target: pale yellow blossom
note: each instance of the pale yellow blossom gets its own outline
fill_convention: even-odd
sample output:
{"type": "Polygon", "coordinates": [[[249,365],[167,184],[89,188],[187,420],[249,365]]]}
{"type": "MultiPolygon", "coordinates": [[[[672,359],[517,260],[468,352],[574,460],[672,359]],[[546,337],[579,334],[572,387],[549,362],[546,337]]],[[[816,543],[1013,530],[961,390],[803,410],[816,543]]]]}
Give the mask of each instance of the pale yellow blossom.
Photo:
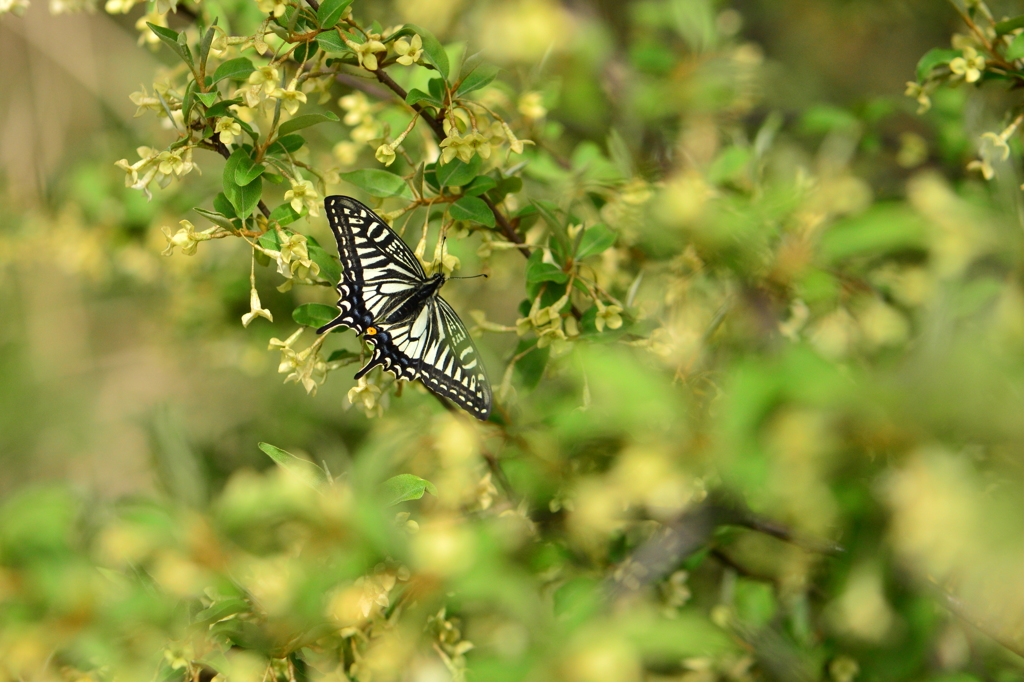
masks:
{"type": "Polygon", "coordinates": [[[411,65],[417,62],[421,57],[423,52],[422,47],[422,38],[418,35],[414,35],[410,42],[402,38],[394,42],[394,51],[399,55],[397,62],[404,65],[411,65]]]}
{"type": "Polygon", "coordinates": [[[275,88],[268,96],[281,100],[282,106],[290,115],[294,115],[298,110],[301,104],[307,103],[307,97],[305,93],[295,89],[295,81],[287,89],[275,88]]]}
{"type": "Polygon", "coordinates": [[[616,305],[610,305],[606,306],[600,301],[595,301],[597,308],[597,313],[595,317],[595,326],[599,332],[603,332],[606,327],[613,330],[622,327],[622,320],[621,316],[622,308],[616,305]]]}
{"type": "Polygon", "coordinates": [[[175,247],[178,247],[183,255],[191,256],[196,253],[199,242],[209,240],[217,229],[216,227],[197,233],[192,223],[187,220],[180,221],[181,228],[172,234],[171,228],[164,226],[162,230],[167,241],[167,247],[162,251],[162,255],[171,256],[175,247]]]}
{"type": "Polygon", "coordinates": [[[307,180],[299,180],[297,181],[292,181],[292,188],[285,192],[284,199],[286,202],[290,202],[291,207],[297,212],[301,212],[304,205],[309,209],[309,215],[315,217],[319,215],[319,206],[318,195],[312,183],[307,180]]]}
{"type": "Polygon", "coordinates": [[[242,315],[242,322],[244,327],[248,327],[251,322],[257,317],[265,317],[268,321],[273,322],[273,317],[270,311],[262,307],[258,292],[256,288],[252,286],[250,294],[250,312],[242,315]]]}
{"type": "Polygon", "coordinates": [[[220,141],[226,144],[233,144],[236,137],[241,137],[242,133],[242,128],[239,122],[233,118],[228,116],[223,116],[219,118],[215,127],[215,131],[219,136],[220,141]]]}
{"type": "Polygon", "coordinates": [[[976,48],[970,47],[964,47],[962,51],[962,56],[952,59],[949,64],[949,67],[952,72],[957,75],[963,76],[966,82],[971,83],[978,81],[981,76],[981,72],[985,69],[986,63],[985,58],[977,52],[976,48]]]}

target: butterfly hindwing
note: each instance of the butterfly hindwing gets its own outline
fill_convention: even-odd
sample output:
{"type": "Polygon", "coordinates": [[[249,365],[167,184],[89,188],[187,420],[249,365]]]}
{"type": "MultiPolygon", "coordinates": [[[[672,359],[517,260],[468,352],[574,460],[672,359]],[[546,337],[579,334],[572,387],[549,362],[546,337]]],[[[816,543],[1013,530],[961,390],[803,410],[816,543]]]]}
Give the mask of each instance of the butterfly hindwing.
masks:
{"type": "Polygon", "coordinates": [[[445,279],[439,275],[428,278],[414,253],[390,227],[369,208],[349,197],[333,196],[325,200],[326,213],[337,241],[344,274],[338,286],[340,315],[317,332],[323,332],[339,325],[350,327],[369,341],[373,349],[370,362],[355,375],[357,379],[378,365],[403,380],[420,379],[431,391],[454,402],[482,420],[486,420],[490,412],[492,395],[485,369],[467,330],[453,309],[436,292],[445,279]]]}
{"type": "Polygon", "coordinates": [[[426,340],[421,350],[419,373],[419,379],[431,390],[451,400],[483,421],[488,418],[492,402],[491,388],[482,360],[466,328],[450,305],[440,297],[433,297],[427,304],[430,314],[426,340]]]}

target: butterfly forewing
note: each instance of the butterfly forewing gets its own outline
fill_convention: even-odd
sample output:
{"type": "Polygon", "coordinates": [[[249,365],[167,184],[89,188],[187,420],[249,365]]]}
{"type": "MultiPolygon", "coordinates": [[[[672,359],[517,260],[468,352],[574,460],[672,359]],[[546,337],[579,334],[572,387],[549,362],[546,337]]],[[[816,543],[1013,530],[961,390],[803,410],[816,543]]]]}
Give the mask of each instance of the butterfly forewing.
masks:
{"type": "Polygon", "coordinates": [[[405,380],[420,379],[432,391],[451,400],[482,420],[487,419],[491,405],[491,390],[481,359],[465,327],[452,308],[433,291],[439,283],[427,277],[415,254],[389,226],[369,208],[349,197],[333,196],[325,200],[326,213],[337,241],[344,274],[338,286],[340,315],[318,331],[322,332],[339,325],[350,327],[367,339],[373,347],[372,359],[356,376],[361,376],[377,365],[405,380]]]}
{"type": "Polygon", "coordinates": [[[384,316],[411,296],[425,279],[425,274],[414,253],[375,213],[359,202],[344,196],[332,196],[325,199],[325,207],[331,228],[335,235],[343,268],[343,276],[338,288],[341,298],[339,303],[342,313],[336,322],[363,333],[373,320],[384,316]]]}

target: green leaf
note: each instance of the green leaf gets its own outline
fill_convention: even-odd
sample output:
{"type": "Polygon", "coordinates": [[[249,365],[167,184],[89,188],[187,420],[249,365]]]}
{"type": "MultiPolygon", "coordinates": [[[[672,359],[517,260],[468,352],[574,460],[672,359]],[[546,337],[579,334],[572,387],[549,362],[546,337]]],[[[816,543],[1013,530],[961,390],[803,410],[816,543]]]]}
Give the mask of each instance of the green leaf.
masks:
{"type": "Polygon", "coordinates": [[[617,234],[603,224],[597,224],[586,229],[583,235],[578,249],[576,253],[576,258],[581,259],[604,252],[613,245],[617,238],[617,234]]]}
{"type": "Polygon", "coordinates": [[[535,283],[546,281],[552,281],[558,283],[564,283],[568,281],[568,275],[555,265],[543,261],[543,250],[537,249],[531,255],[527,263],[526,272],[526,278],[527,282],[535,283]]]}
{"type": "Polygon", "coordinates": [[[446,164],[437,166],[436,171],[436,179],[440,186],[451,187],[455,187],[465,185],[474,179],[479,173],[482,165],[482,161],[479,156],[474,155],[469,163],[464,162],[457,158],[446,164]]]}
{"type": "Polygon", "coordinates": [[[212,211],[198,207],[194,207],[193,210],[217,225],[228,230],[233,231],[237,228],[232,223],[230,217],[218,212],[212,211]]]}
{"type": "Polygon", "coordinates": [[[519,378],[519,387],[525,390],[532,390],[538,385],[542,377],[550,356],[550,346],[540,349],[536,348],[536,339],[522,339],[516,349],[515,356],[525,353],[515,364],[515,370],[519,378]]]}
{"type": "Polygon", "coordinates": [[[219,92],[205,92],[207,93],[196,92],[195,97],[201,101],[204,106],[208,108],[214,104],[219,96],[219,92]]]}
{"type": "Polygon", "coordinates": [[[341,279],[341,267],[338,260],[330,253],[322,247],[311,237],[307,237],[307,247],[310,259],[320,267],[320,277],[335,284],[341,279]]]}
{"type": "Polygon", "coordinates": [[[942,49],[936,48],[928,51],[918,62],[916,73],[918,82],[924,82],[928,77],[933,69],[941,65],[948,63],[961,55],[960,50],[942,49]]]}
{"type": "Polygon", "coordinates": [[[448,77],[450,68],[448,57],[443,47],[434,35],[426,29],[412,24],[406,26],[416,32],[421,38],[423,45],[424,54],[428,62],[433,65],[446,81],[448,77]]]}
{"type": "Polygon", "coordinates": [[[234,178],[236,183],[240,186],[246,186],[261,175],[266,170],[263,165],[255,162],[249,158],[248,153],[239,158],[235,169],[234,178]]]}
{"type": "Polygon", "coordinates": [[[465,195],[478,196],[495,188],[498,184],[494,178],[484,175],[476,177],[470,184],[464,187],[463,192],[465,195]]]}
{"type": "Polygon", "coordinates": [[[241,99],[235,98],[237,99],[223,100],[214,104],[207,109],[206,114],[206,118],[213,118],[228,115],[230,106],[241,103],[241,99]]]}
{"type": "Polygon", "coordinates": [[[215,18],[212,24],[206,31],[200,45],[200,70],[205,74],[208,57],[216,32],[214,28],[217,24],[217,18],[215,18]]]}
{"type": "Polygon", "coordinates": [[[248,79],[249,74],[256,70],[250,60],[246,58],[237,58],[221,63],[217,68],[213,76],[214,83],[227,79],[242,81],[248,79]]]}
{"type": "Polygon", "coordinates": [[[241,165],[251,163],[247,152],[240,148],[235,150],[225,164],[223,179],[223,187],[225,195],[235,209],[237,215],[244,220],[249,217],[258,204],[262,194],[262,182],[259,177],[244,186],[238,184],[235,178],[236,172],[241,165]]]}
{"type": "MultiPolygon", "coordinates": [[[[1016,17],[999,22],[994,26],[995,31],[997,35],[1004,35],[1024,26],[1024,15],[1016,17]]],[[[1008,58],[1015,59],[1011,57],[1007,56],[1008,58]]]]}
{"type": "Polygon", "coordinates": [[[305,139],[301,136],[297,134],[293,134],[280,137],[272,144],[268,147],[267,154],[285,155],[295,152],[305,144],[305,139]]]}
{"type": "MultiPolygon", "coordinates": [[[[522,179],[516,175],[509,177],[502,177],[498,182],[496,188],[488,192],[488,196],[496,203],[500,203],[507,195],[517,193],[522,190],[523,184],[522,179]]],[[[532,209],[531,205],[526,206],[532,209]]]]}
{"type": "Polygon", "coordinates": [[[403,178],[387,171],[376,169],[364,169],[339,174],[342,179],[364,190],[372,196],[383,198],[396,196],[410,200],[414,199],[411,189],[403,178]]]}
{"type": "Polygon", "coordinates": [[[258,242],[264,249],[276,251],[280,251],[281,247],[280,236],[276,230],[268,230],[268,231],[259,236],[258,242]]]}
{"type": "Polygon", "coordinates": [[[410,105],[426,102],[434,106],[439,107],[443,106],[442,101],[430,94],[426,93],[421,90],[414,88],[407,93],[406,99],[406,103],[410,105]]]}
{"type": "Polygon", "coordinates": [[[456,95],[462,97],[474,91],[484,87],[494,80],[499,70],[497,67],[490,65],[481,65],[465,76],[456,91],[456,95]]]}
{"type": "Polygon", "coordinates": [[[360,354],[344,349],[338,349],[331,353],[327,360],[328,363],[337,362],[343,362],[346,364],[350,364],[360,360],[360,354]]]}
{"type": "Polygon", "coordinates": [[[252,607],[248,601],[240,598],[228,598],[217,602],[205,609],[196,613],[192,620],[193,625],[202,625],[209,626],[233,615],[251,611],[252,607]]]}
{"type": "Polygon", "coordinates": [[[272,221],[277,221],[280,226],[285,226],[294,222],[302,216],[293,209],[289,203],[285,203],[278,206],[272,211],[269,219],[272,221]]]}
{"type": "Polygon", "coordinates": [[[495,219],[494,215],[483,200],[475,196],[464,196],[452,204],[449,210],[449,214],[454,220],[474,221],[491,227],[495,227],[495,219]]]}
{"type": "Polygon", "coordinates": [[[293,58],[298,62],[305,62],[312,58],[316,54],[319,49],[319,44],[314,41],[309,41],[298,46],[292,54],[293,58]]]}
{"type": "Polygon", "coordinates": [[[339,121],[338,116],[332,112],[328,112],[321,114],[307,114],[298,116],[283,123],[279,126],[278,135],[282,137],[308,127],[324,122],[335,122],[339,121]]]}
{"type": "Polygon", "coordinates": [[[194,107],[195,103],[195,96],[197,88],[197,82],[194,80],[189,80],[182,102],[182,108],[183,120],[187,123],[190,119],[191,111],[194,107]]]}
{"type": "Polygon", "coordinates": [[[350,6],[353,0],[323,0],[317,11],[317,23],[324,29],[329,29],[334,27],[340,19],[345,10],[350,6]]]}
{"type": "Polygon", "coordinates": [[[1014,37],[1005,54],[1006,59],[1013,60],[1024,59],[1024,32],[1014,37]]]}
{"type": "Polygon", "coordinates": [[[438,493],[436,487],[430,482],[412,474],[401,474],[384,481],[382,485],[383,493],[389,507],[407,501],[420,499],[428,492],[436,496],[438,493]]]}
{"type": "Polygon", "coordinates": [[[909,207],[897,204],[879,204],[862,214],[839,221],[832,226],[820,237],[821,253],[832,261],[858,255],[879,256],[883,254],[910,249],[924,249],[928,241],[928,226],[922,217],[909,207]]]}
{"type": "Polygon", "coordinates": [[[338,316],[338,309],[334,306],[316,303],[307,303],[295,308],[292,313],[293,320],[298,324],[314,328],[318,328],[323,326],[333,320],[338,316]]]}
{"type": "Polygon", "coordinates": [[[313,462],[296,456],[271,444],[260,442],[257,446],[281,467],[296,475],[308,485],[319,492],[329,485],[329,480],[325,471],[313,462]]]}
{"type": "Polygon", "coordinates": [[[350,49],[336,32],[332,31],[319,34],[316,39],[321,48],[326,52],[350,52],[350,49]]]}
{"type": "Polygon", "coordinates": [[[219,192],[213,200],[214,210],[230,218],[236,219],[238,217],[234,208],[223,192],[219,192]]]}
{"type": "Polygon", "coordinates": [[[177,43],[181,51],[181,55],[184,61],[188,64],[191,69],[195,72],[195,66],[192,54],[187,41],[187,37],[184,32],[178,34],[177,43]]]}
{"type": "Polygon", "coordinates": [[[192,68],[192,61],[191,54],[188,50],[187,46],[183,46],[179,41],[179,34],[171,29],[146,22],[151,31],[163,42],[170,47],[175,54],[192,68]]]}

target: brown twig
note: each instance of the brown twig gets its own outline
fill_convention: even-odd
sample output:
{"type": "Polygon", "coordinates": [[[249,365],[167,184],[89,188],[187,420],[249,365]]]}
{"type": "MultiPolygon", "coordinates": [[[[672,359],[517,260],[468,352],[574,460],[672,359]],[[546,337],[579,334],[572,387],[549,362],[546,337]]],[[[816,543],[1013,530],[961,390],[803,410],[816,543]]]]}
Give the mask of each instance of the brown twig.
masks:
{"type": "Polygon", "coordinates": [[[829,541],[804,537],[778,522],[755,515],[741,504],[713,497],[686,510],[622,562],[614,579],[609,579],[607,593],[612,600],[638,590],[660,579],[711,541],[714,531],[721,526],[741,526],[772,536],[808,551],[828,555],[835,555],[846,551],[840,545],[829,541]]]}
{"type": "Polygon", "coordinates": [[[962,600],[948,592],[936,584],[932,586],[937,598],[952,614],[998,643],[1010,651],[1020,656],[1024,656],[1024,644],[1006,633],[997,625],[980,619],[969,606],[965,604],[962,600]]]}

